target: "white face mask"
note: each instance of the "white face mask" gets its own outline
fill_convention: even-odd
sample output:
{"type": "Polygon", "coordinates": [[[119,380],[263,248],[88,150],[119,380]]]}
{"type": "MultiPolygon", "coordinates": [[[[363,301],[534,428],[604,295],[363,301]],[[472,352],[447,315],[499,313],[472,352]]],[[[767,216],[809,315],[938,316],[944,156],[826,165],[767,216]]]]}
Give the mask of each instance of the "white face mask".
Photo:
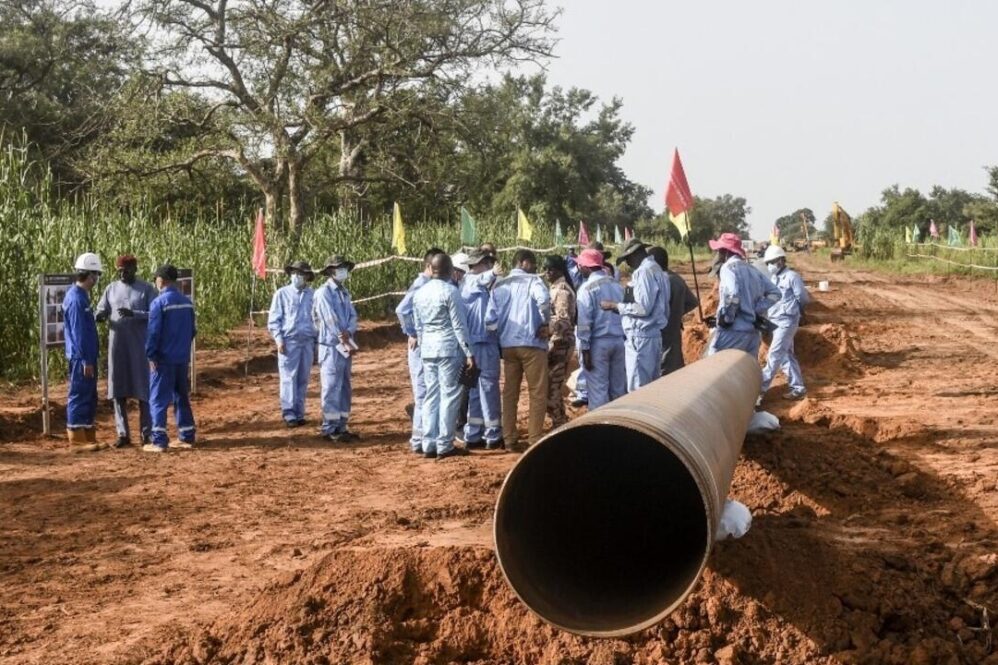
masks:
{"type": "Polygon", "coordinates": [[[776,263],[771,263],[766,265],[768,270],[771,275],[776,275],[779,271],[779,267],[776,263]]]}
{"type": "Polygon", "coordinates": [[[304,275],[296,273],[291,275],[291,283],[296,290],[301,290],[305,287],[306,281],[304,275]]]}
{"type": "Polygon", "coordinates": [[[349,277],[349,271],[346,267],[342,267],[335,269],[333,276],[336,281],[342,283],[347,281],[349,277]]]}

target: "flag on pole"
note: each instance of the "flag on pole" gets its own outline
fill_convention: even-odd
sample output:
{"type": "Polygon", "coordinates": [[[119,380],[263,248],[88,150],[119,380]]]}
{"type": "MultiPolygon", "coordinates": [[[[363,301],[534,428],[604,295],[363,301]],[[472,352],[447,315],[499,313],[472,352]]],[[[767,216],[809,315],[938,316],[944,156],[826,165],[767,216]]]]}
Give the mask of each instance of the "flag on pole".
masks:
{"type": "Polygon", "coordinates": [[[950,246],[962,246],[962,239],[959,232],[956,227],[956,226],[952,224],[948,224],[948,239],[947,244],[950,246]]]}
{"type": "Polygon", "coordinates": [[[597,225],[596,230],[596,242],[602,243],[603,239],[602,228],[600,225],[597,225]]]}
{"type": "Polygon", "coordinates": [[[460,241],[463,246],[470,247],[477,246],[478,242],[477,235],[477,225],[476,221],[463,205],[460,210],[461,218],[461,222],[460,241]]]}
{"type": "Polygon", "coordinates": [[[580,221],[578,237],[578,245],[584,249],[590,243],[589,238],[588,232],[584,222],[580,221]]]}
{"type": "Polygon", "coordinates": [[[778,226],[774,224],[771,231],[770,238],[770,245],[780,245],[780,230],[778,226]]]}
{"type": "Polygon", "coordinates": [[[929,233],[930,237],[934,239],[939,239],[940,235],[936,224],[934,220],[930,220],[930,224],[929,233]]]}
{"type": "Polygon", "coordinates": [[[266,276],[266,243],[264,227],[264,213],[263,208],[259,208],[256,220],[253,246],[252,263],[252,267],[256,275],[263,280],[266,276]]]}
{"type": "Polygon", "coordinates": [[[630,239],[633,238],[633,233],[629,227],[625,227],[624,232],[624,238],[625,242],[630,239]]]}
{"type": "Polygon", "coordinates": [[[914,243],[919,243],[921,239],[921,232],[919,226],[915,224],[912,230],[912,238],[914,243]]]}
{"type": "Polygon", "coordinates": [[[559,247],[564,246],[564,238],[560,220],[556,220],[555,233],[555,245],[559,247]]]}
{"type": "Polygon", "coordinates": [[[614,225],[614,242],[616,245],[620,245],[624,242],[621,236],[619,227],[616,225],[614,225]]]}
{"type": "Polygon", "coordinates": [[[912,232],[910,228],[906,227],[905,230],[905,240],[906,244],[911,244],[912,242],[912,232]]]}
{"type": "Polygon", "coordinates": [[[528,242],[532,240],[532,235],[533,231],[531,223],[523,211],[518,206],[517,211],[517,239],[523,240],[528,242]]]}
{"type": "Polygon", "coordinates": [[[407,253],[405,232],[400,205],[395,201],[393,208],[393,214],[392,237],[391,247],[395,250],[398,255],[404,255],[407,253]]]}
{"type": "Polygon", "coordinates": [[[670,221],[678,230],[682,238],[688,238],[690,231],[689,212],[694,202],[677,148],[674,153],[672,168],[666,193],[665,200],[670,221]]]}
{"type": "Polygon", "coordinates": [[[968,239],[969,237],[969,243],[972,247],[976,247],[978,242],[978,236],[976,230],[975,224],[972,219],[970,222],[968,239]]]}

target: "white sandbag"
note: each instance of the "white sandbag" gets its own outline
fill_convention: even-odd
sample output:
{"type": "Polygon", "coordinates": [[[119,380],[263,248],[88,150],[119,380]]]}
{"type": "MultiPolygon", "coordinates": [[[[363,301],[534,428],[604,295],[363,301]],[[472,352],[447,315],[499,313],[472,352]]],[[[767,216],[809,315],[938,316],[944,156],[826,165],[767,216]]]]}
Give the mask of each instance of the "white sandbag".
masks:
{"type": "Polygon", "coordinates": [[[748,428],[748,433],[760,433],[770,431],[775,431],[780,429],[780,420],[774,415],[765,411],[756,411],[753,415],[748,428]]]}
{"type": "Polygon", "coordinates": [[[566,385],[569,390],[574,393],[577,389],[578,379],[582,368],[578,368],[570,374],[566,381],[566,385]]]}
{"type": "Polygon", "coordinates": [[[723,540],[730,537],[736,539],[745,535],[751,527],[752,519],[751,513],[747,506],[737,501],[726,499],[715,537],[716,540],[723,540]]]}

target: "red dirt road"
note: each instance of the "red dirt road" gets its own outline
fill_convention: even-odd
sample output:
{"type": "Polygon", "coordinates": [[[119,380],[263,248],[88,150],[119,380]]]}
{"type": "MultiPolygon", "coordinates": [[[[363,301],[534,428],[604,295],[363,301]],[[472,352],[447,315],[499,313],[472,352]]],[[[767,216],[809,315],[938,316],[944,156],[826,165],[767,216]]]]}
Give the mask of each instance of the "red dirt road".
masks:
{"type": "MultiPolygon", "coordinates": [[[[515,454],[498,452],[432,463],[409,454],[404,406],[409,399],[403,344],[391,326],[367,326],[355,367],[354,427],[364,440],[348,447],[319,442],[310,428],[286,431],[277,410],[276,362],[264,337],[255,339],[249,379],[244,378],[239,334],[234,350],[200,352],[199,449],[153,457],[134,449],[73,456],[59,440],[40,438],[36,400],[28,390],[0,397],[0,663],[404,663],[998,663],[998,299],[993,282],[943,278],[893,277],[801,259],[809,286],[828,278],[833,290],[820,294],[797,341],[811,395],[803,403],[783,403],[775,386],[766,405],[785,422],[782,432],[747,440],[731,494],[752,508],[755,526],[743,540],[719,544],[701,584],[683,607],[659,626],[626,640],[592,641],[555,632],[533,617],[507,592],[490,551],[491,505],[515,454]]],[[[699,329],[689,329],[687,349],[703,344],[699,329]]],[[[102,433],[113,436],[109,410],[103,409],[102,433]]]]}

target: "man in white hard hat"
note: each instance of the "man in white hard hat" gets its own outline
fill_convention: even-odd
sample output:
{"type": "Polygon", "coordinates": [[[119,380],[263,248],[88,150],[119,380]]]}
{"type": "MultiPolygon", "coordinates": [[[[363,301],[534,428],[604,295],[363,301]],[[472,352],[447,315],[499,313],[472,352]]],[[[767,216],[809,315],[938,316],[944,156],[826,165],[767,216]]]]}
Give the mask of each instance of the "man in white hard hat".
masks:
{"type": "Polygon", "coordinates": [[[96,322],[90,299],[92,291],[96,286],[103,271],[101,260],[95,253],[80,254],[75,263],[76,282],[67,292],[63,302],[65,341],[65,351],[69,367],[69,382],[67,402],[67,434],[69,442],[81,450],[96,450],[101,446],[97,445],[95,422],[97,403],[97,363],[99,354],[96,322]]]}
{"type": "Polygon", "coordinates": [[[772,244],[766,250],[764,260],[773,282],[779,290],[781,295],[780,300],[768,309],[768,319],[776,325],[769,348],[766,365],[763,370],[762,394],[768,390],[777,371],[781,369],[787,377],[789,391],[783,396],[787,399],[800,400],[807,394],[800,367],[794,352],[794,339],[804,308],[811,299],[799,274],[787,268],[785,251],[778,245],[772,244]]]}

